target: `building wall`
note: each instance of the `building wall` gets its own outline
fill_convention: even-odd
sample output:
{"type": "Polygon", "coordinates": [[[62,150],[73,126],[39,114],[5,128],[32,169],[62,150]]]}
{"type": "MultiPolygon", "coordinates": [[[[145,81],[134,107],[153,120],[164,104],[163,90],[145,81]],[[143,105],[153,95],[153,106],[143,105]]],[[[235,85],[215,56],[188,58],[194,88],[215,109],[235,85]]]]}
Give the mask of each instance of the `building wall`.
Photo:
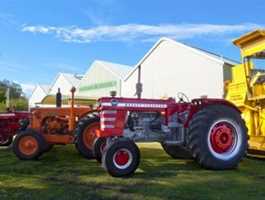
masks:
{"type": "Polygon", "coordinates": [[[36,103],[40,103],[42,100],[46,95],[46,94],[40,86],[37,86],[33,92],[32,95],[29,99],[29,108],[32,108],[36,106],[36,103]]]}
{"type": "Polygon", "coordinates": [[[118,96],[121,94],[121,82],[119,78],[115,75],[101,66],[96,63],[94,63],[90,68],[90,69],[85,75],[81,81],[80,85],[77,92],[77,96],[82,97],[97,97],[108,96],[110,95],[110,91],[116,91],[118,96]]]}
{"type": "MultiPolygon", "coordinates": [[[[214,98],[219,98],[223,96],[223,64],[206,57],[189,49],[177,45],[172,42],[167,41],[163,41],[152,53],[149,58],[146,59],[142,65],[142,71],[143,95],[142,93],[143,98],[177,97],[177,92],[183,92],[190,98],[195,98],[204,95],[214,98]]],[[[135,93],[135,85],[137,81],[137,70],[128,80],[123,83],[122,88],[123,96],[133,97],[135,93]]]]}
{"type": "Polygon", "coordinates": [[[51,89],[49,93],[49,94],[56,95],[57,91],[58,93],[58,88],[60,88],[61,92],[62,95],[66,95],[70,96],[71,94],[70,89],[71,91],[72,85],[67,79],[66,81],[66,78],[64,76],[60,75],[56,80],[51,89]]]}

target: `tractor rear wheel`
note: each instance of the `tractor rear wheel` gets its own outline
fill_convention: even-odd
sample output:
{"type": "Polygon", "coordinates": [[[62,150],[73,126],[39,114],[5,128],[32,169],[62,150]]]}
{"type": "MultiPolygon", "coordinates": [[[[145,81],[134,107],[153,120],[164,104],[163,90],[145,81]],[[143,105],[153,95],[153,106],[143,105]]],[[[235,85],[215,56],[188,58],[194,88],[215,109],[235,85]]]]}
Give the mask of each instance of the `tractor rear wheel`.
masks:
{"type": "Polygon", "coordinates": [[[41,135],[34,131],[30,129],[28,129],[24,131],[16,136],[13,143],[13,151],[18,158],[22,160],[34,160],[39,158],[39,156],[41,156],[45,147],[45,141],[43,137],[41,135]]]}
{"type": "Polygon", "coordinates": [[[191,152],[187,149],[181,146],[172,145],[168,145],[164,143],[161,143],[161,145],[166,153],[170,156],[175,159],[191,159],[192,157],[191,152]]]}
{"type": "Polygon", "coordinates": [[[238,111],[231,107],[223,105],[210,105],[197,112],[190,121],[189,125],[188,142],[188,146],[192,153],[192,155],[201,166],[210,169],[220,170],[227,169],[235,168],[239,163],[246,153],[247,149],[247,129],[244,121],[238,111]]]}
{"type": "Polygon", "coordinates": [[[100,128],[100,121],[99,117],[94,116],[92,117],[86,117],[80,120],[80,121],[77,126],[76,131],[77,138],[76,139],[76,148],[81,155],[88,159],[91,159],[95,157],[93,153],[93,146],[94,140],[97,138],[96,133],[100,128]]]}
{"type": "Polygon", "coordinates": [[[138,166],[140,161],[140,153],[139,149],[135,143],[131,140],[124,138],[120,138],[115,140],[106,146],[103,153],[102,158],[103,167],[107,170],[110,175],[114,177],[121,177],[128,176],[134,173],[138,166]]]}
{"type": "Polygon", "coordinates": [[[100,137],[98,138],[96,138],[93,145],[93,153],[97,161],[100,163],[102,162],[102,155],[106,146],[106,138],[100,137]]]}
{"type": "Polygon", "coordinates": [[[13,137],[3,138],[0,136],[0,146],[8,146],[12,143],[13,139],[13,137]]]}

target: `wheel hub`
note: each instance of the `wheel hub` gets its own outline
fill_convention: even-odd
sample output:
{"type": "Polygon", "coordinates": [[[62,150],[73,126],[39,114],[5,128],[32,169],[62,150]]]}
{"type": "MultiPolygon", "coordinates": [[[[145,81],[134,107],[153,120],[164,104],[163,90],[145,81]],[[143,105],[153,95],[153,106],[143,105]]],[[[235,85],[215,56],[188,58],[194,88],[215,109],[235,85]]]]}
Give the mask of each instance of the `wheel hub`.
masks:
{"type": "Polygon", "coordinates": [[[37,151],[38,147],[38,143],[35,138],[34,138],[30,136],[28,136],[21,138],[21,139],[19,143],[19,148],[22,153],[26,155],[31,155],[35,153],[37,151]]]}
{"type": "Polygon", "coordinates": [[[233,128],[228,122],[221,122],[219,123],[218,123],[212,128],[210,137],[210,141],[213,149],[216,153],[220,153],[220,154],[228,152],[234,145],[235,143],[234,129],[233,128]]]}
{"type": "Polygon", "coordinates": [[[122,150],[121,150],[119,151],[118,151],[115,157],[115,161],[118,165],[122,166],[126,164],[126,162],[127,164],[129,160],[129,156],[127,152],[122,150]]]}
{"type": "Polygon", "coordinates": [[[124,148],[117,150],[113,156],[113,161],[115,166],[120,169],[125,169],[130,166],[130,165],[132,162],[132,154],[128,149],[124,148]]]}

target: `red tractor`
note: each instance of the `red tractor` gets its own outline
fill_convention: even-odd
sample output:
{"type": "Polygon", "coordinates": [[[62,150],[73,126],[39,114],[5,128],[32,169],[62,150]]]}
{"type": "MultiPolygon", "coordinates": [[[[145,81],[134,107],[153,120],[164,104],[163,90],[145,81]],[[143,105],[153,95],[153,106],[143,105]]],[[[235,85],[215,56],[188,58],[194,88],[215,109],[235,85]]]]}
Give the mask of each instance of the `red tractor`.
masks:
{"type": "Polygon", "coordinates": [[[0,146],[7,146],[11,144],[13,139],[13,136],[20,130],[26,127],[30,117],[30,113],[26,112],[9,112],[5,113],[0,113],[0,146]]]}
{"type": "Polygon", "coordinates": [[[221,170],[235,168],[246,153],[247,147],[247,129],[238,109],[234,105],[227,101],[220,99],[209,99],[205,98],[199,99],[194,99],[190,102],[185,100],[186,96],[182,94],[178,103],[172,98],[164,100],[106,97],[100,99],[98,109],[100,113],[100,131],[97,131],[97,138],[94,143],[94,149],[97,159],[102,161],[103,166],[109,174],[115,177],[120,177],[132,174],[138,167],[140,160],[140,152],[135,142],[157,142],[161,143],[165,151],[174,158],[182,157],[186,155],[192,156],[202,167],[209,169],[221,170]]]}

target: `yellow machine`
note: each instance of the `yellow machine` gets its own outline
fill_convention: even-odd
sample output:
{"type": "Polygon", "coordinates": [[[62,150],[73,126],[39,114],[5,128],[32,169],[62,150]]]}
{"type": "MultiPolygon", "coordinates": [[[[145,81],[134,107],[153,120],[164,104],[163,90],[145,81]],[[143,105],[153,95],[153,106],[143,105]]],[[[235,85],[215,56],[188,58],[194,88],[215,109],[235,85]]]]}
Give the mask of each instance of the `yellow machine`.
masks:
{"type": "Polygon", "coordinates": [[[226,99],[232,102],[237,105],[242,112],[243,117],[245,120],[248,128],[249,140],[249,150],[261,151],[265,152],[265,70],[259,69],[255,69],[253,65],[257,62],[260,63],[261,59],[265,59],[265,30],[256,30],[256,31],[246,34],[235,40],[232,42],[241,49],[242,64],[237,65],[232,68],[232,81],[228,84],[227,88],[227,92],[226,99]]]}

